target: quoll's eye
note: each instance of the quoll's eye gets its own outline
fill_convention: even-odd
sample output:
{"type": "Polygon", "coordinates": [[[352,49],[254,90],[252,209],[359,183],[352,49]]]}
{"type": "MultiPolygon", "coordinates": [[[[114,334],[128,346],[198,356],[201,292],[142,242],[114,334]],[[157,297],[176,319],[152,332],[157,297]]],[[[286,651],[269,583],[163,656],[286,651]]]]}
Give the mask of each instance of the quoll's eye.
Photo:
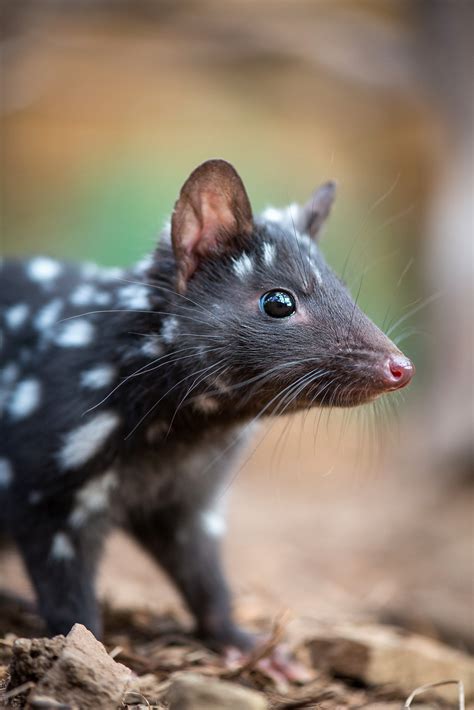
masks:
{"type": "Polygon", "coordinates": [[[289,292],[280,290],[271,290],[260,297],[260,308],[268,315],[274,318],[285,318],[294,314],[296,310],[296,306],[295,299],[289,292]]]}

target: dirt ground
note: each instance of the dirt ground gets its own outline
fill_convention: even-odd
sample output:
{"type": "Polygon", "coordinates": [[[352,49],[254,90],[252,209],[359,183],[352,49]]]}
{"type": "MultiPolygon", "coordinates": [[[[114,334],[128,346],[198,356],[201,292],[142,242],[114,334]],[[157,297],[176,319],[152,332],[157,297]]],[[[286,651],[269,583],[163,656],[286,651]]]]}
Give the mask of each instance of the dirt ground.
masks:
{"type": "MultiPolygon", "coordinates": [[[[313,435],[318,419],[294,419],[289,435],[286,423],[276,423],[268,432],[263,427],[256,440],[264,438],[244,463],[232,486],[229,509],[229,529],[225,544],[226,564],[235,594],[237,615],[245,624],[263,623],[269,629],[274,618],[288,609],[298,625],[303,620],[326,624],[371,620],[392,622],[444,641],[464,651],[474,649],[473,588],[473,488],[418,468],[413,446],[409,447],[410,461],[398,447],[372,454],[370,462],[363,454],[362,428],[349,428],[340,440],[340,421],[328,427],[322,423],[315,442],[313,435]]],[[[99,579],[100,592],[113,612],[136,610],[138,614],[178,614],[179,623],[186,625],[188,619],[175,593],[164,576],[138,548],[121,533],[114,533],[109,540],[99,579]]],[[[29,586],[15,552],[9,551],[0,560],[1,587],[29,596],[29,586]]],[[[5,628],[6,619],[0,615],[0,634],[25,632],[20,628],[5,628]]],[[[25,635],[37,634],[34,623],[25,635]]]]}

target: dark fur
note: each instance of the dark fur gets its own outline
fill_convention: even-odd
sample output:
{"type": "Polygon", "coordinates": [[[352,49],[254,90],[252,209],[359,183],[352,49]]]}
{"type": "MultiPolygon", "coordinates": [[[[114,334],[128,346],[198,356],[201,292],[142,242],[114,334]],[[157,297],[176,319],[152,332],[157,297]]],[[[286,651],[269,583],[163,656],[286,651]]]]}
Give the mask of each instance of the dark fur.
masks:
{"type": "MultiPolygon", "coordinates": [[[[308,259],[309,239],[298,239],[292,229],[261,219],[255,221],[251,236],[223,225],[213,248],[198,256],[196,271],[187,267],[184,290],[178,282],[180,253],[165,234],[147,271],[130,270],[122,278],[150,284],[150,312],[125,312],[116,297],[126,281],[101,282],[100,274],[86,281],[111,294],[111,306],[68,307],[61,312],[61,319],[97,310],[106,310],[85,316],[96,327],[97,338],[87,347],[59,347],[27,321],[4,345],[1,363],[17,362],[23,377],[33,375],[42,383],[41,403],[32,416],[15,423],[6,413],[2,418],[0,454],[11,462],[15,473],[10,485],[0,489],[0,518],[21,551],[38,596],[40,610],[52,633],[65,633],[78,620],[98,634],[101,628],[94,590],[94,579],[105,533],[113,523],[127,528],[175,581],[196,619],[199,634],[218,646],[232,644],[246,648],[252,641],[232,623],[229,596],[219,562],[219,541],[202,526],[200,514],[220,499],[252,418],[315,405],[354,405],[370,399],[385,390],[375,365],[384,356],[397,351],[387,338],[361,313],[319,252],[315,256],[322,283],[318,283],[308,259]],[[58,451],[69,433],[103,410],[120,414],[120,424],[97,453],[78,469],[65,471],[58,464],[58,451]],[[89,513],[86,524],[71,526],[70,517],[83,487],[112,468],[118,479],[105,509],[89,513]],[[257,304],[261,293],[279,287],[296,294],[298,311],[289,319],[275,320],[262,313],[257,304]],[[129,376],[153,361],[140,350],[147,337],[157,338],[168,313],[177,318],[180,332],[175,341],[164,345],[166,357],[133,377],[129,376]],[[79,373],[101,362],[111,363],[118,370],[121,386],[99,406],[115,385],[89,391],[79,384],[79,373]],[[50,549],[58,531],[67,535],[75,553],[71,559],[56,559],[50,549]],[[245,280],[236,275],[233,260],[246,251],[255,266],[245,280]],[[263,261],[263,243],[275,245],[277,258],[271,267],[263,261]],[[218,411],[200,411],[198,396],[212,397],[218,411]],[[150,440],[150,425],[157,420],[165,425],[154,441],[150,440]],[[282,400],[278,395],[287,387],[290,396],[282,400]],[[226,382],[214,381],[215,373],[226,382]],[[215,349],[204,353],[201,346],[215,349]]],[[[20,301],[29,304],[35,313],[54,297],[67,298],[85,278],[77,266],[65,266],[51,290],[28,279],[23,262],[8,262],[2,267],[1,300],[5,308],[20,301]]],[[[7,407],[11,393],[5,384],[3,392],[7,407]]],[[[310,213],[307,223],[319,221],[310,213]]]]}

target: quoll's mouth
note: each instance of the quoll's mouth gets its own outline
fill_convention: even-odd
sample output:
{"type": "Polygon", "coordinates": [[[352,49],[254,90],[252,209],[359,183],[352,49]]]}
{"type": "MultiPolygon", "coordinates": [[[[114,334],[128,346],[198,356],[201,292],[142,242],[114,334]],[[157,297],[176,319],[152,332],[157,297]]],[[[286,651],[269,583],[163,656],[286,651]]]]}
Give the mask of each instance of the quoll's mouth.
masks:
{"type": "Polygon", "coordinates": [[[299,405],[314,406],[354,407],[370,402],[385,394],[401,389],[409,384],[415,373],[415,367],[409,358],[399,352],[389,352],[388,355],[386,351],[375,358],[359,362],[359,367],[347,372],[343,380],[335,378],[333,386],[329,386],[323,379],[300,398],[299,405]]]}

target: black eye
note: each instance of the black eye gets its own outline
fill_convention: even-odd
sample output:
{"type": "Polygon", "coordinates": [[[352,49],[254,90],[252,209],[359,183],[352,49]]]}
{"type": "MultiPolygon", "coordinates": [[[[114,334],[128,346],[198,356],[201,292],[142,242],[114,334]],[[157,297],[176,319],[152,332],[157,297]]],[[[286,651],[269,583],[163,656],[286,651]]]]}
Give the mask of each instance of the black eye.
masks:
{"type": "Polygon", "coordinates": [[[294,297],[288,291],[272,290],[261,296],[260,301],[260,307],[266,314],[274,318],[284,318],[292,315],[296,309],[296,305],[294,297]]]}

